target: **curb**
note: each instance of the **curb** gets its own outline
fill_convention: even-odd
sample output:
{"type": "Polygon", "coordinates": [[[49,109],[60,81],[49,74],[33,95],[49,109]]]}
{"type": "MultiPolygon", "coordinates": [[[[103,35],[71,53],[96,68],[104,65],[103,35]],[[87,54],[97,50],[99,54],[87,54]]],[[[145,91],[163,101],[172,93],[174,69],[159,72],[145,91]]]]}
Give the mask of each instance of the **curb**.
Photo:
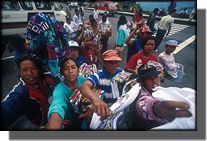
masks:
{"type": "MultiPolygon", "coordinates": [[[[182,24],[189,25],[195,25],[196,23],[197,22],[193,19],[192,21],[189,22],[188,20],[190,19],[186,19],[176,18],[175,16],[174,21],[174,23],[182,24]]],[[[121,12],[117,11],[117,14],[123,14],[131,16],[135,15],[134,14],[129,12],[121,12]]],[[[146,14],[143,14],[144,19],[145,18],[148,18],[150,16],[146,14]]],[[[95,8],[84,8],[88,10],[92,10],[95,8]]],[[[159,21],[160,21],[161,17],[157,17],[156,20],[159,21]]]]}

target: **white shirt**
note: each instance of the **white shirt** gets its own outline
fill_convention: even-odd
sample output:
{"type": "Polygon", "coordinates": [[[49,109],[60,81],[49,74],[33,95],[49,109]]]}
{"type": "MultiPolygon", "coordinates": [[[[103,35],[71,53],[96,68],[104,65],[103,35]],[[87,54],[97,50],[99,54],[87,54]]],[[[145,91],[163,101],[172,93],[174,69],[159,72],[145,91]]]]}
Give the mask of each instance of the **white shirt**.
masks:
{"type": "Polygon", "coordinates": [[[168,16],[163,16],[160,21],[158,25],[158,28],[162,30],[168,30],[172,25],[174,21],[174,18],[170,15],[166,15],[168,16]]]}
{"type": "Polygon", "coordinates": [[[94,9],[93,14],[94,18],[97,20],[99,18],[99,14],[98,10],[95,11],[94,9]]]}
{"type": "Polygon", "coordinates": [[[80,15],[79,16],[75,15],[74,14],[73,20],[76,24],[81,25],[79,24],[83,24],[83,23],[82,19],[80,15]]]}
{"type": "Polygon", "coordinates": [[[67,33],[72,33],[77,31],[78,30],[78,26],[75,22],[71,21],[71,22],[69,25],[66,21],[63,26],[65,29],[67,33]]]}
{"type": "Polygon", "coordinates": [[[176,65],[173,53],[169,54],[167,54],[164,52],[162,52],[158,57],[158,59],[161,63],[165,69],[172,70],[177,68],[177,65],[176,65]],[[161,61],[162,58],[163,61],[161,61]]]}
{"type": "Polygon", "coordinates": [[[106,22],[103,23],[103,21],[100,21],[99,24],[99,31],[103,32],[104,34],[111,26],[111,24],[108,20],[107,18],[106,22]]]}

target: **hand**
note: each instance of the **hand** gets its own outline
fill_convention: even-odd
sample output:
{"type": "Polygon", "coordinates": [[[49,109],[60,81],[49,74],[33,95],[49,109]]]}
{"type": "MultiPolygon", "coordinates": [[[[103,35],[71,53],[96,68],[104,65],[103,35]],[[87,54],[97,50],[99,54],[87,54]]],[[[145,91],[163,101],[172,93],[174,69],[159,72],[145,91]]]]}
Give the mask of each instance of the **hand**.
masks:
{"type": "Polygon", "coordinates": [[[136,25],[136,30],[137,30],[143,26],[144,24],[144,20],[140,20],[136,25]]]}
{"type": "Polygon", "coordinates": [[[98,114],[97,115],[101,116],[103,119],[106,119],[109,115],[110,112],[109,111],[108,105],[103,101],[101,99],[97,98],[96,99],[92,101],[92,107],[91,107],[94,112],[98,114]]]}
{"type": "Polygon", "coordinates": [[[123,50],[123,47],[117,47],[116,45],[115,50],[117,50],[120,54],[123,50]]]}
{"type": "Polygon", "coordinates": [[[167,119],[168,121],[172,121],[173,120],[177,117],[188,117],[192,116],[191,112],[189,110],[190,106],[187,103],[174,101],[161,101],[163,102],[158,102],[154,103],[153,108],[155,115],[157,115],[159,117],[167,119]]]}
{"type": "Polygon", "coordinates": [[[86,112],[82,114],[80,114],[79,118],[84,118],[88,120],[89,122],[91,120],[93,113],[93,112],[89,107],[86,112]]]}

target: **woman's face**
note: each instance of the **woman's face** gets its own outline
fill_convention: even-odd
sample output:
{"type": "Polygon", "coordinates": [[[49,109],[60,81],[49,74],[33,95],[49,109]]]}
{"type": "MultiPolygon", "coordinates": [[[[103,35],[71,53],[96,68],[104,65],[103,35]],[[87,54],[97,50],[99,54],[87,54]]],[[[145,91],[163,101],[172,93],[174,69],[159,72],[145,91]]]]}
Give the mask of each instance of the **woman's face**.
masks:
{"type": "Polygon", "coordinates": [[[143,52],[144,50],[144,52],[150,54],[148,53],[153,53],[153,51],[155,47],[155,41],[151,39],[149,40],[148,40],[144,46],[143,52]]]}
{"type": "Polygon", "coordinates": [[[73,60],[69,59],[70,60],[65,61],[63,65],[62,72],[63,70],[63,74],[66,80],[66,81],[71,82],[72,82],[76,81],[78,74],[78,68],[76,64],[73,60]]]}
{"type": "Polygon", "coordinates": [[[29,60],[24,60],[26,61],[22,61],[20,64],[20,75],[25,82],[27,84],[32,85],[39,81],[40,79],[40,71],[33,61],[29,60]]]}
{"type": "Polygon", "coordinates": [[[143,84],[146,89],[151,93],[153,92],[153,90],[156,86],[160,86],[161,80],[159,75],[157,76],[153,76],[144,78],[143,82],[144,80],[143,84]]]}

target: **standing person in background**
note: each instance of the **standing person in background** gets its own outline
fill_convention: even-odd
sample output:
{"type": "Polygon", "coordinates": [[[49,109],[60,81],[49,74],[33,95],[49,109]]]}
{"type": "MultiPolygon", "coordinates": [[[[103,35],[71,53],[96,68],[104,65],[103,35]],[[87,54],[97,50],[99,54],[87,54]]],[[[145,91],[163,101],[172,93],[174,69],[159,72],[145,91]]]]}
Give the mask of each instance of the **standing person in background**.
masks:
{"type": "Polygon", "coordinates": [[[197,13],[196,9],[194,8],[190,14],[189,17],[189,23],[192,19],[196,19],[197,13]]]}
{"type": "Polygon", "coordinates": [[[78,10],[83,22],[84,22],[84,17],[85,11],[83,5],[82,7],[82,3],[80,3],[78,9],[78,10]]]}
{"type": "Polygon", "coordinates": [[[82,16],[81,18],[80,12],[76,7],[75,9],[75,14],[73,18],[73,20],[77,25],[82,26],[84,22],[83,21],[82,16]]]}
{"type": "Polygon", "coordinates": [[[176,0],[171,0],[170,5],[168,7],[168,12],[172,11],[172,10],[176,9],[176,0]]]}
{"type": "Polygon", "coordinates": [[[112,28],[111,24],[107,19],[107,14],[104,14],[102,17],[102,19],[99,23],[99,30],[101,35],[100,39],[101,43],[103,46],[102,50],[101,51],[102,53],[106,51],[107,50],[107,46],[109,38],[112,34],[112,28]]]}
{"type": "Polygon", "coordinates": [[[162,17],[158,25],[158,29],[156,35],[156,42],[157,40],[156,46],[154,50],[156,51],[158,48],[164,37],[164,36],[168,36],[168,35],[170,32],[172,25],[174,21],[174,18],[173,18],[176,14],[176,9],[172,9],[174,10],[168,12],[170,13],[166,16],[162,17]]]}
{"type": "Polygon", "coordinates": [[[132,12],[134,13],[135,21],[137,23],[141,20],[143,19],[142,10],[143,9],[139,9],[139,8],[135,6],[135,7],[132,8],[132,12]]]}
{"type": "Polygon", "coordinates": [[[127,25],[127,20],[124,14],[122,14],[119,18],[119,20],[117,24],[117,28],[118,32],[116,36],[116,44],[115,51],[116,49],[119,53],[122,59],[123,60],[127,60],[125,59],[124,59],[127,55],[126,56],[127,50],[125,42],[127,38],[129,35],[130,30],[129,29],[127,25]]]}
{"type": "Polygon", "coordinates": [[[154,12],[148,16],[150,17],[148,17],[146,25],[148,25],[151,31],[154,32],[157,30],[154,28],[155,20],[156,22],[156,17],[158,14],[159,10],[160,9],[156,8],[152,11],[154,12]]]}
{"type": "Polygon", "coordinates": [[[78,33],[78,25],[73,21],[72,21],[71,17],[66,17],[66,21],[63,26],[65,28],[66,32],[68,35],[68,39],[71,40],[76,40],[78,33]]]}
{"type": "Polygon", "coordinates": [[[93,15],[94,17],[97,22],[99,21],[99,13],[97,9],[98,7],[96,4],[94,8],[93,15]]]}
{"type": "Polygon", "coordinates": [[[148,26],[147,25],[141,26],[144,24],[143,21],[142,21],[137,24],[137,28],[130,33],[130,34],[127,38],[125,42],[126,43],[128,47],[127,58],[127,63],[129,59],[135,54],[142,50],[142,42],[148,37],[152,35],[152,33],[148,26]]]}

